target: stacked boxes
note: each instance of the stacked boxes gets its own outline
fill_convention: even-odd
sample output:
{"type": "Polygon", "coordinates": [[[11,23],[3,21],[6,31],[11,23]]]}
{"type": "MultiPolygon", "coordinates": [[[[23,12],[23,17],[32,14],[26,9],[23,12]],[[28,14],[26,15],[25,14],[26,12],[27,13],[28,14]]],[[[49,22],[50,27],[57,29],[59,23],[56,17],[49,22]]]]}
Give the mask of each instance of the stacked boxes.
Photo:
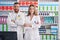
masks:
{"type": "Polygon", "coordinates": [[[51,26],[51,34],[58,34],[58,26],[51,26]]]}
{"type": "Polygon", "coordinates": [[[46,33],[46,29],[45,26],[41,26],[41,28],[39,28],[39,33],[42,34],[46,33]]]}
{"type": "Polygon", "coordinates": [[[55,12],[51,11],[53,12],[47,11],[41,11],[40,10],[39,15],[44,16],[58,16],[58,12],[57,11],[55,12]]]}
{"type": "Polygon", "coordinates": [[[39,6],[39,11],[58,11],[58,4],[56,7],[55,5],[53,6],[54,5],[50,6],[46,6],[42,4],[44,6],[39,6]]]}
{"type": "Polygon", "coordinates": [[[58,3],[52,2],[44,2],[46,1],[42,2],[40,0],[38,5],[40,6],[38,6],[39,14],[41,18],[41,23],[43,27],[44,24],[45,28],[45,31],[46,29],[45,33],[42,33],[40,34],[41,38],[40,36],[41,40],[59,40],[56,38],[58,38],[57,34],[58,36],[58,29],[57,31],[58,27],[58,14],[59,16],[58,11],[58,3]],[[46,27],[50,27],[51,28],[46,28],[46,27]],[[56,25],[53,27],[51,26],[56,25]]]}
{"type": "Polygon", "coordinates": [[[42,34],[40,38],[42,40],[57,40],[56,35],[48,34],[42,34]]]}
{"type": "Polygon", "coordinates": [[[44,24],[53,24],[54,22],[54,18],[52,17],[44,17],[44,24]]]}

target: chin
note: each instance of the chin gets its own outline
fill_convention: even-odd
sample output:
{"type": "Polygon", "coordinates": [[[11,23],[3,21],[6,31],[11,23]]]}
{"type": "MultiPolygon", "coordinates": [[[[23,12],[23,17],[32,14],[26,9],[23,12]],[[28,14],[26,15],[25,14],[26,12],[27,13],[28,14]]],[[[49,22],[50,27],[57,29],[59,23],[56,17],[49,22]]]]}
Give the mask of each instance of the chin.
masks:
{"type": "Polygon", "coordinates": [[[15,10],[15,12],[18,12],[20,10],[15,10]]]}

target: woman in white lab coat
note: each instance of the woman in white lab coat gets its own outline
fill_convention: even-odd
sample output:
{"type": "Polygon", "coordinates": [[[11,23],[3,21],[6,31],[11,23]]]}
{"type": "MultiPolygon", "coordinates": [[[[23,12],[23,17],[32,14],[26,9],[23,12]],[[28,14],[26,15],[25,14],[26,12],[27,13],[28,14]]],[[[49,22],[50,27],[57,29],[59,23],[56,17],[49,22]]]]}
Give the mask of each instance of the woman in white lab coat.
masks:
{"type": "Polygon", "coordinates": [[[26,17],[24,27],[25,31],[25,35],[24,40],[40,40],[40,38],[38,28],[39,28],[41,24],[40,23],[40,17],[38,15],[34,5],[30,5],[29,7],[28,14],[26,17]]]}

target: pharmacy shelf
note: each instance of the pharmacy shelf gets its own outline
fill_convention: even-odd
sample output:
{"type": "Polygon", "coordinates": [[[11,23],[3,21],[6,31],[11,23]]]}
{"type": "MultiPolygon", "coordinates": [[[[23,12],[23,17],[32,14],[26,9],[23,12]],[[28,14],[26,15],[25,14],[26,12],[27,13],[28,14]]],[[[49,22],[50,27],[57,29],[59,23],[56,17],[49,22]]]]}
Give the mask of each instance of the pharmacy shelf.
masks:
{"type": "MultiPolygon", "coordinates": [[[[50,4],[48,5],[52,4],[51,5],[55,4],[55,5],[60,3],[58,2],[40,2],[40,0],[38,4],[41,4],[39,5],[43,4],[50,4]]],[[[47,5],[45,5],[45,6],[46,6],[47,5]]]]}
{"type": "Polygon", "coordinates": [[[44,34],[39,34],[42,35],[55,35],[57,34],[52,34],[42,33],[44,34]]]}
{"type": "Polygon", "coordinates": [[[59,4],[59,2],[40,2],[40,0],[38,4],[59,4]]]}
{"type": "Polygon", "coordinates": [[[4,6],[8,5],[9,6],[13,6],[14,2],[17,2],[15,1],[0,1],[0,6],[4,6]]]}
{"type": "MultiPolygon", "coordinates": [[[[58,13],[59,0],[40,0],[38,1],[38,11],[39,11],[39,14],[41,18],[41,22],[42,23],[41,26],[44,26],[45,27],[45,30],[40,31],[39,33],[41,32],[40,36],[41,38],[40,38],[41,40],[58,40],[58,32],[56,32],[56,34],[54,34],[56,30],[54,30],[54,28],[58,28],[58,25],[59,24],[58,21],[59,20],[58,17],[59,17],[59,13],[58,13]],[[48,30],[46,28],[50,28],[50,27],[52,28],[51,30],[48,30]],[[51,19],[51,20],[46,18],[54,17],[51,19]],[[49,20],[51,22],[52,19],[52,23],[49,23],[49,20]],[[46,33],[44,33],[45,31],[46,33]],[[55,26],[53,27],[53,26],[55,26]],[[45,22],[45,23],[44,22],[45,22]],[[48,23],[47,23],[48,22],[48,23]],[[45,30],[46,30],[46,31],[45,30]],[[52,34],[51,33],[52,33],[52,34]]],[[[58,30],[57,31],[58,31],[58,30]]]]}
{"type": "Polygon", "coordinates": [[[0,10],[0,12],[6,11],[10,12],[14,10],[0,10]]]}
{"type": "Polygon", "coordinates": [[[57,36],[52,34],[41,34],[40,37],[41,40],[58,40],[57,36]]]}
{"type": "Polygon", "coordinates": [[[46,12],[44,11],[48,12],[46,11],[51,12],[58,12],[58,10],[47,10],[41,9],[43,10],[39,9],[39,11],[46,12]]]}
{"type": "Polygon", "coordinates": [[[58,23],[54,23],[48,24],[49,23],[45,24],[41,24],[42,26],[45,25],[43,26],[48,25],[58,25],[58,23]]]}
{"type": "Polygon", "coordinates": [[[46,15],[48,16],[42,15],[39,16],[42,17],[59,17],[57,16],[50,16],[46,15]]]}
{"type": "Polygon", "coordinates": [[[50,11],[46,10],[48,11],[43,11],[39,10],[39,12],[59,12],[57,11],[50,11]]]}
{"type": "Polygon", "coordinates": [[[60,1],[58,0],[37,0],[41,3],[58,3],[60,1]]]}

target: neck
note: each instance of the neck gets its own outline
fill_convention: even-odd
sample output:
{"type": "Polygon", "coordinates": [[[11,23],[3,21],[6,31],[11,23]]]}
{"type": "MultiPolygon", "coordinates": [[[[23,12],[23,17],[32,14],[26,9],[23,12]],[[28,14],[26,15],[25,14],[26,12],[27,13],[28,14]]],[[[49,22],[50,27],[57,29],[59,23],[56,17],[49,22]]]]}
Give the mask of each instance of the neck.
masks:
{"type": "Polygon", "coordinates": [[[32,16],[33,16],[33,14],[29,15],[32,16]]]}

